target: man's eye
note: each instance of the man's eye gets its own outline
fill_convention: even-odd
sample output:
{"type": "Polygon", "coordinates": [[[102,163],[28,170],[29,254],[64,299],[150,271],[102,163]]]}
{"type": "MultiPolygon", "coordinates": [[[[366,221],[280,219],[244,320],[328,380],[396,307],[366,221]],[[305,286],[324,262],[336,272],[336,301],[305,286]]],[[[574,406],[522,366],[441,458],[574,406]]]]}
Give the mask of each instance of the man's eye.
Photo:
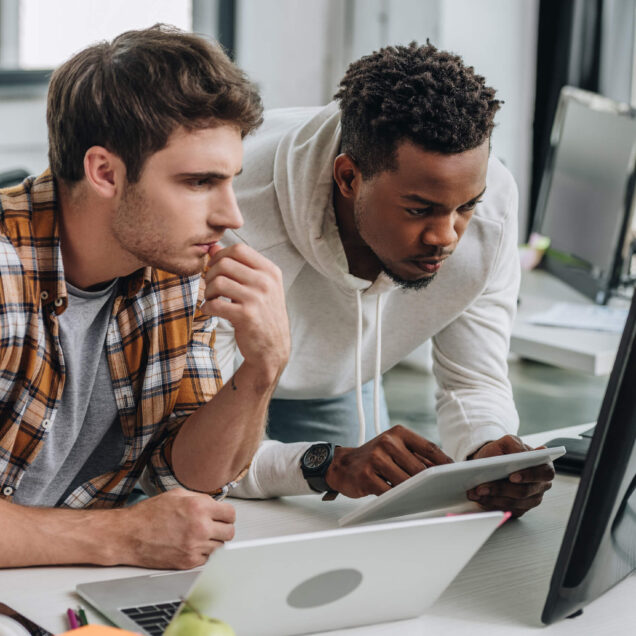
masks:
{"type": "Polygon", "coordinates": [[[483,200],[481,199],[464,205],[459,208],[459,212],[464,212],[474,210],[477,204],[481,203],[483,200]]]}
{"type": "Polygon", "coordinates": [[[406,211],[409,215],[418,217],[426,215],[431,213],[433,209],[429,208],[407,208],[406,211]]]}
{"type": "Polygon", "coordinates": [[[199,178],[191,178],[186,181],[187,185],[192,188],[199,189],[208,188],[212,186],[214,179],[207,177],[203,177],[199,178]]]}

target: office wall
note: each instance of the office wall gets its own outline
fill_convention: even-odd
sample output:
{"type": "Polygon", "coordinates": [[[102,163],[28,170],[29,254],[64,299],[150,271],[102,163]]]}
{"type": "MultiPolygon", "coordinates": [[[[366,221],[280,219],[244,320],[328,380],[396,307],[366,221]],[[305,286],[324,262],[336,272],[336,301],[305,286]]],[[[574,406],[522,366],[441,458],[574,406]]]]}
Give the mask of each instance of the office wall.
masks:
{"type": "Polygon", "coordinates": [[[603,7],[603,22],[601,34],[601,49],[599,91],[610,98],[636,106],[636,83],[635,79],[636,69],[636,44],[635,40],[636,22],[636,0],[605,0],[603,7]]]}
{"type": "Polygon", "coordinates": [[[266,107],[273,108],[292,105],[297,106],[315,105],[325,103],[327,69],[333,57],[333,51],[330,46],[331,39],[329,35],[333,12],[338,10],[331,0],[315,0],[300,2],[296,0],[239,0],[237,7],[237,21],[236,42],[237,62],[258,83],[266,107]]]}

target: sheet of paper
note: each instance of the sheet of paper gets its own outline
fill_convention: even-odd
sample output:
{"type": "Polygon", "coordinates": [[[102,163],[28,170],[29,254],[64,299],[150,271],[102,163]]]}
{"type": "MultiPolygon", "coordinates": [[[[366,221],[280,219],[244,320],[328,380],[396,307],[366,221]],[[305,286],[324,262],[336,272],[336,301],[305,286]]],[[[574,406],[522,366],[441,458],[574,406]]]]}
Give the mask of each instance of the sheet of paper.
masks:
{"type": "Polygon", "coordinates": [[[622,333],[628,312],[628,308],[612,307],[590,304],[561,302],[553,305],[550,309],[530,315],[526,320],[533,324],[578,329],[585,329],[618,333],[622,333]]]}

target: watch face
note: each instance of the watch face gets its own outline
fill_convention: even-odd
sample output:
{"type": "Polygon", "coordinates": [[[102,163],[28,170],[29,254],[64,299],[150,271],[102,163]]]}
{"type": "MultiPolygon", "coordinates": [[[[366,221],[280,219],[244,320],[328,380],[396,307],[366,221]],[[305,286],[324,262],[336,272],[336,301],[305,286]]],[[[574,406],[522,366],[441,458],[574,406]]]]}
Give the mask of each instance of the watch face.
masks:
{"type": "Polygon", "coordinates": [[[329,447],[325,445],[313,446],[308,450],[304,458],[304,465],[310,469],[319,467],[325,462],[329,454],[329,447]]]}

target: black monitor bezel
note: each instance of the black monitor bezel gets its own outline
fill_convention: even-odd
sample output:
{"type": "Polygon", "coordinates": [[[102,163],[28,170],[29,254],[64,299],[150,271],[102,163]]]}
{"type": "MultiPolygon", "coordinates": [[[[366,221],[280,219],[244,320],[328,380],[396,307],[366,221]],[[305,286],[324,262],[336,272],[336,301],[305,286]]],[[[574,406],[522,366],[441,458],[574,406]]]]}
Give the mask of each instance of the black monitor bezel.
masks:
{"type": "MultiPolygon", "coordinates": [[[[596,549],[602,546],[608,526],[613,523],[612,514],[622,504],[616,501],[618,492],[626,482],[625,473],[636,444],[636,389],[632,386],[636,377],[636,296],[634,294],[613,369],[611,373],[595,430],[554,570],[541,619],[547,624],[571,615],[582,609],[585,605],[627,576],[629,572],[618,578],[608,587],[592,598],[586,595],[585,578],[577,585],[572,585],[572,579],[580,580],[582,566],[581,555],[590,554],[590,543],[594,544],[593,558],[588,564],[590,568],[598,556],[596,549]],[[582,535],[591,528],[593,532],[582,535]]],[[[628,475],[632,489],[636,475],[628,475]]],[[[629,492],[624,497],[625,501],[630,496],[629,492]]]]}

